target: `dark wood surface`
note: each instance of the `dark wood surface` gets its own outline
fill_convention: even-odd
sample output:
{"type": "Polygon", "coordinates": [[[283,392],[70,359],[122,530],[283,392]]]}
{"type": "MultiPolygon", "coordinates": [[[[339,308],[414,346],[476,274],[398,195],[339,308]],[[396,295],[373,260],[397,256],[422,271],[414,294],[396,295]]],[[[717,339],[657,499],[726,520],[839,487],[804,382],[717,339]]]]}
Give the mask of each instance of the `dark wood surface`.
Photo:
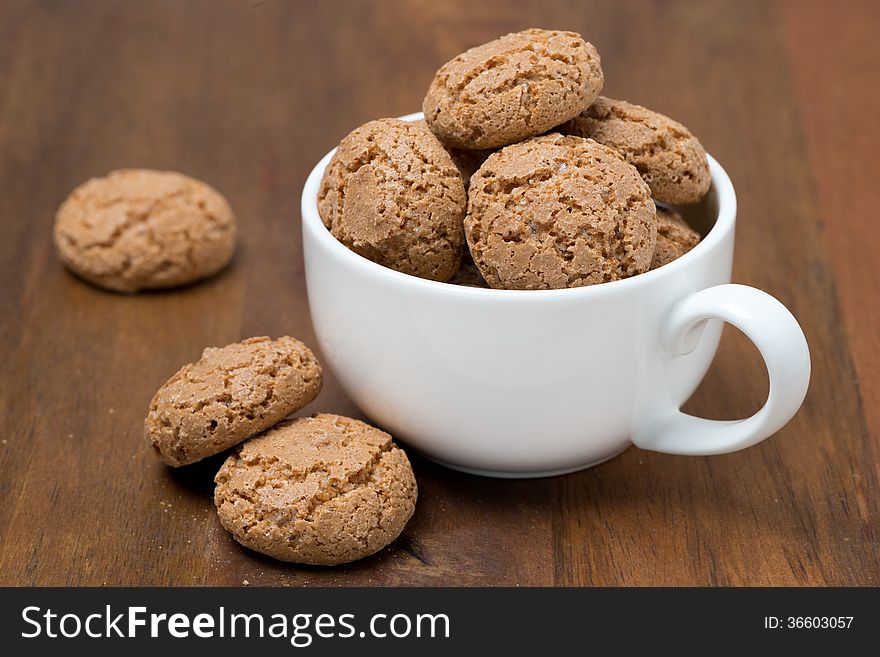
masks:
{"type": "MultiPolygon", "coordinates": [[[[0,346],[0,584],[75,585],[439,585],[808,585],[880,585],[880,337],[880,232],[877,228],[880,131],[878,4],[871,2],[435,2],[7,2],[0,3],[0,346]],[[774,293],[801,321],[813,353],[813,383],[802,411],[777,436],[745,452],[710,458],[675,457],[632,449],[603,466],[560,478],[514,482],[471,477],[413,458],[420,489],[419,508],[399,541],[372,558],[335,570],[284,565],[243,550],[220,528],[212,503],[212,479],[221,457],[175,472],[159,464],[142,441],[142,419],[155,388],[203,349],[254,335],[291,334],[315,346],[305,295],[297,200],[308,169],[350,129],[370,119],[416,111],[436,67],[467,47],[533,25],[577,30],[602,54],[607,93],[653,107],[686,123],[726,167],[736,185],[740,205],[734,279],[774,293]],[[90,177],[128,166],[175,169],[208,181],[228,197],[240,220],[241,246],[233,266],[215,279],[178,291],[127,297],[98,291],[66,273],[51,250],[53,212],[71,189],[90,177]]],[[[728,328],[712,370],[686,409],[710,418],[735,418],[756,411],[767,392],[766,373],[752,345],[728,328]]],[[[359,413],[328,371],[323,393],[305,412],[359,413]]]]}

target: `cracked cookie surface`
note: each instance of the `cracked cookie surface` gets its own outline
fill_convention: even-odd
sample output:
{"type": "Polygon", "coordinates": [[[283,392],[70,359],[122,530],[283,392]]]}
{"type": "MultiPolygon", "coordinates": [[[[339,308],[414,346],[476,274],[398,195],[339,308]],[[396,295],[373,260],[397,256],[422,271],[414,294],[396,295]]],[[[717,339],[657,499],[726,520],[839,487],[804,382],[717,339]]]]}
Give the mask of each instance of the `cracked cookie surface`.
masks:
{"type": "Polygon", "coordinates": [[[351,250],[383,266],[426,279],[445,281],[457,270],[460,261],[464,240],[462,224],[467,200],[462,179],[448,152],[422,122],[404,122],[397,119],[379,119],[360,126],[344,138],[324,172],[318,196],[318,209],[323,222],[334,236],[351,250]]]}
{"type": "Polygon", "coordinates": [[[311,350],[298,340],[285,336],[274,340],[267,337],[256,337],[222,347],[205,349],[199,361],[186,365],[159,388],[152,401],[145,422],[145,437],[166,464],[176,467],[189,464],[223,451],[272,426],[287,416],[308,404],[317,396],[322,384],[322,370],[311,350]]]}
{"type": "Polygon", "coordinates": [[[675,260],[689,251],[697,245],[701,238],[700,234],[689,226],[677,211],[657,205],[657,240],[651,265],[651,269],[655,269],[675,260]]]}
{"type": "Polygon", "coordinates": [[[593,139],[617,151],[636,168],[651,188],[653,197],[662,202],[674,204],[691,204],[697,202],[708,192],[711,182],[706,153],[702,145],[686,127],[663,115],[638,105],[604,97],[600,97],[581,114],[560,128],[560,132],[593,139]]]}
{"type": "Polygon", "coordinates": [[[469,149],[495,148],[538,135],[578,115],[598,96],[604,81],[600,59],[596,49],[577,33],[546,30],[533,28],[504,36],[466,51],[442,66],[435,75],[423,103],[424,118],[433,132],[448,146],[469,149]]]}
{"type": "Polygon", "coordinates": [[[647,271],[654,251],[656,236],[655,207],[648,187],[636,171],[614,151],[592,140],[552,133],[506,147],[488,158],[471,179],[468,213],[465,220],[465,231],[471,254],[484,279],[493,288],[522,289],[550,289],[582,286],[617,280],[647,271]]]}
{"type": "Polygon", "coordinates": [[[64,264],[77,275],[97,286],[114,291],[132,293],[140,290],[172,287],[189,283],[212,275],[227,265],[235,252],[236,221],[228,202],[214,189],[202,182],[179,173],[139,169],[115,170],[105,177],[91,179],[74,190],[57,211],[53,237],[57,253],[64,264]]]}
{"type": "Polygon", "coordinates": [[[375,553],[397,538],[414,512],[417,495],[417,485],[406,454],[394,444],[388,434],[363,422],[336,415],[320,414],[313,417],[286,421],[240,446],[226,461],[216,476],[214,498],[222,526],[242,545],[280,560],[315,565],[333,565],[350,562],[375,553]]]}

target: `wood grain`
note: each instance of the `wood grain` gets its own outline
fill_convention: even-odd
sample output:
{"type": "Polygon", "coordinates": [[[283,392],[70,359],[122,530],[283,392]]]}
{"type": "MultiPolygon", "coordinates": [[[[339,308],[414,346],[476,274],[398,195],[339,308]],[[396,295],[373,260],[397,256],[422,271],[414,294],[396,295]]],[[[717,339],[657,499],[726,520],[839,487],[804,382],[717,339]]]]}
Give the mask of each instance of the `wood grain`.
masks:
{"type": "MultiPolygon", "coordinates": [[[[0,4],[0,309],[0,585],[368,585],[519,585],[880,584],[880,374],[878,234],[873,227],[877,197],[880,91],[872,81],[880,62],[877,3],[765,2],[382,2],[13,2],[0,4]],[[602,54],[607,94],[651,106],[686,123],[728,170],[737,188],[740,209],[734,280],[764,288],[787,304],[805,328],[813,356],[813,382],[802,412],[774,438],[744,452],[713,458],[672,457],[633,449],[596,469],[554,479],[514,482],[467,477],[413,457],[421,494],[416,514],[399,542],[367,560],[339,569],[299,568],[244,551],[219,527],[210,498],[221,456],[176,472],[158,464],[142,441],[142,419],[155,388],[203,349],[253,335],[292,334],[314,346],[304,286],[297,208],[300,188],[313,163],[351,129],[366,120],[416,111],[435,68],[462,50],[500,34],[534,25],[578,30],[594,43],[602,54]],[[65,272],[52,252],[50,234],[55,209],[73,186],[124,165],[176,169],[210,182],[227,196],[241,221],[241,247],[231,268],[213,280],[177,291],[126,297],[96,291],[65,272]]],[[[752,345],[729,329],[711,371],[686,408],[716,419],[744,416],[760,407],[767,390],[766,373],[752,345]]],[[[359,415],[330,372],[323,393],[304,413],[316,410],[359,415]]]]}

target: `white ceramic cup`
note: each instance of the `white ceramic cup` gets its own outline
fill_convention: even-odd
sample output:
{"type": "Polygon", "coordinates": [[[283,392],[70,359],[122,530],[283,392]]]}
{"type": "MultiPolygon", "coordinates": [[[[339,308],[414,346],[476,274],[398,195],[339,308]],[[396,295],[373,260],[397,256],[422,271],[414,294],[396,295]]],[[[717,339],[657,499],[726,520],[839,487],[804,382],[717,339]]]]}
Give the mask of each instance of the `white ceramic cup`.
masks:
{"type": "Polygon", "coordinates": [[[691,252],[660,268],[628,279],[586,287],[540,291],[490,290],[429,281],[388,269],[359,256],[338,242],[323,225],[317,210],[317,192],[332,150],[313,168],[302,193],[302,224],[306,279],[312,320],[323,355],[342,387],[372,421],[429,458],[461,471],[501,477],[538,477],[572,472],[605,461],[634,443],[641,448],[677,454],[712,455],[747,448],[775,433],[796,413],[806,394],[810,373],[809,351],[803,332],[792,314],[777,300],[758,289],[730,283],[734,242],[736,198],[730,179],[719,163],[709,156],[712,186],[709,197],[686,218],[706,236],[691,252]],[[716,352],[724,321],[733,324],[753,341],[765,361],[770,381],[769,399],[755,415],[738,421],[716,421],[686,415],[679,410],[704,377],[716,352]]]}

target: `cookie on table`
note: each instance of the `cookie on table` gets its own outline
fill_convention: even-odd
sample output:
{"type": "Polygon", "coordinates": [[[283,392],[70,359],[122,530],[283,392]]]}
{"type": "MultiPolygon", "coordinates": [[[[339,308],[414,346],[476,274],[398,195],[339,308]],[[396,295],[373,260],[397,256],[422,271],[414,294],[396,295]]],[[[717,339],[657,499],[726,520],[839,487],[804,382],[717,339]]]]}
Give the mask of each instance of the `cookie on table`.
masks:
{"type": "Polygon", "coordinates": [[[458,269],[464,241],[462,223],[467,201],[462,179],[448,152],[423,123],[402,121],[397,119],[379,119],[357,128],[343,139],[324,173],[318,196],[318,209],[323,222],[334,236],[351,250],[379,264],[411,275],[444,282],[458,269]]]}
{"type": "Polygon", "coordinates": [[[636,170],[611,149],[592,140],[552,133],[506,147],[488,158],[471,180],[469,209],[465,221],[466,236],[474,261],[488,284],[494,288],[521,289],[551,289],[583,286],[617,280],[648,271],[654,251],[656,238],[655,207],[648,187],[636,170]]]}
{"type": "Polygon", "coordinates": [[[657,205],[657,240],[651,266],[652,270],[674,261],[689,251],[697,245],[701,238],[700,234],[689,226],[678,212],[672,209],[657,205]]]}
{"type": "Polygon", "coordinates": [[[433,79],[423,103],[425,119],[430,128],[446,145],[464,149],[485,149],[496,148],[538,135],[576,116],[592,103],[602,89],[604,80],[599,56],[595,48],[575,33],[532,28],[508,35],[466,51],[441,67],[433,79]]]}
{"type": "Polygon", "coordinates": [[[560,132],[593,139],[616,150],[637,169],[649,185],[656,200],[671,204],[691,204],[700,200],[708,192],[711,182],[706,153],[698,139],[683,125],[661,114],[628,102],[599,97],[588,109],[560,128],[560,132]]]}
{"type": "Polygon", "coordinates": [[[222,347],[205,349],[199,361],[186,365],[159,388],[152,401],[145,422],[145,438],[166,464],[176,467],[190,464],[223,451],[270,427],[315,399],[322,385],[322,369],[310,349],[294,338],[285,336],[274,340],[267,337],[256,337],[222,347]]]}
{"type": "Polygon", "coordinates": [[[230,455],[216,476],[214,499],[222,526],[243,546],[283,561],[316,565],[334,565],[352,561],[374,554],[397,538],[414,512],[418,487],[406,454],[394,444],[388,434],[363,422],[335,415],[321,414],[312,417],[286,421],[243,444],[230,455]]]}
{"type": "Polygon", "coordinates": [[[104,177],[92,179],[76,188],[60,207],[56,215],[54,238],[57,253],[64,264],[81,278],[101,288],[126,293],[183,285],[208,277],[225,267],[233,256],[236,239],[236,220],[229,205],[222,195],[205,183],[179,173],[141,169],[116,170],[104,177]]]}

